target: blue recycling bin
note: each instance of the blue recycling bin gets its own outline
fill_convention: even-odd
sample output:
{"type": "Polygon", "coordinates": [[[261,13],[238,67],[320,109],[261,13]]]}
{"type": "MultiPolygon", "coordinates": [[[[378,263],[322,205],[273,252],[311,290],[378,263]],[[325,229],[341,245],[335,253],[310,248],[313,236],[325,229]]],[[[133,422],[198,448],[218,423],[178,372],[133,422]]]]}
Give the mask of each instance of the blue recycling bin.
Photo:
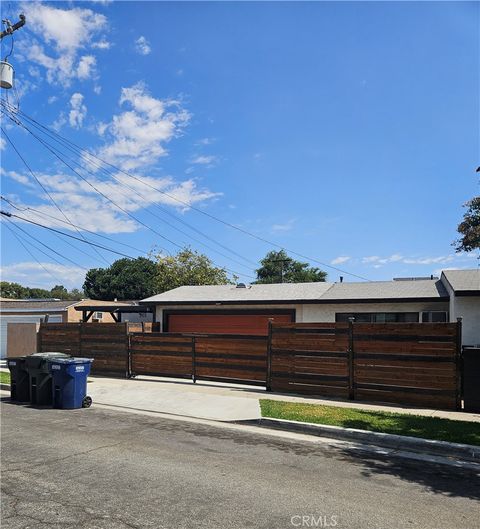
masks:
{"type": "Polygon", "coordinates": [[[93,359],[85,358],[77,358],[58,358],[49,360],[49,369],[52,376],[52,399],[54,408],[67,409],[75,409],[85,407],[90,407],[92,400],[87,394],[87,380],[93,359]]]}

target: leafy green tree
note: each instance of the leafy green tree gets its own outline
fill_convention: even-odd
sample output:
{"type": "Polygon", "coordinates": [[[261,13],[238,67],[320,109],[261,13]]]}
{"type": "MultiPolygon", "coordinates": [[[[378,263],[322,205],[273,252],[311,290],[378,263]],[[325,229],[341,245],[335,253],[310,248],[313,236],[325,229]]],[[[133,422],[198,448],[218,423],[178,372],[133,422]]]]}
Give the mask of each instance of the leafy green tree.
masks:
{"type": "Polygon", "coordinates": [[[478,196],[463,205],[468,208],[464,215],[463,220],[458,226],[457,230],[461,237],[453,243],[457,252],[469,252],[480,249],[480,196],[478,196]]]}
{"type": "Polygon", "coordinates": [[[0,281],[0,297],[14,299],[22,299],[28,297],[28,289],[19,284],[5,281],[0,281]]]}
{"type": "Polygon", "coordinates": [[[38,288],[25,287],[17,283],[13,283],[2,281],[0,284],[0,296],[5,298],[16,299],[41,299],[56,298],[64,300],[79,300],[84,297],[84,293],[76,288],[69,291],[62,285],[56,285],[50,290],[38,288]]]}
{"type": "Polygon", "coordinates": [[[268,252],[264,258],[260,262],[261,266],[256,270],[257,278],[255,283],[260,284],[283,283],[281,282],[290,283],[321,282],[326,281],[327,273],[315,267],[311,267],[308,263],[301,262],[289,257],[284,250],[268,252]]]}
{"type": "Polygon", "coordinates": [[[83,291],[76,288],[73,288],[68,294],[68,299],[75,300],[80,300],[84,298],[85,296],[84,292],[83,291]]]}
{"type": "Polygon", "coordinates": [[[90,269],[86,275],[83,287],[86,296],[92,299],[107,300],[127,300],[142,299],[150,296],[155,293],[155,276],[157,272],[157,267],[154,261],[142,257],[135,259],[122,258],[116,261],[109,267],[104,269],[90,269]]]}
{"type": "Polygon", "coordinates": [[[217,285],[232,284],[224,268],[216,267],[207,256],[189,248],[185,248],[173,256],[169,256],[157,255],[157,274],[155,284],[157,293],[161,293],[181,286],[190,285],[217,285]]]}
{"type": "Polygon", "coordinates": [[[52,297],[50,290],[43,289],[41,288],[34,288],[26,287],[27,295],[26,297],[32,299],[47,299],[52,297]]]}
{"type": "Polygon", "coordinates": [[[67,289],[62,285],[55,285],[50,291],[50,296],[54,298],[63,299],[61,300],[69,299],[69,294],[67,289]]]}

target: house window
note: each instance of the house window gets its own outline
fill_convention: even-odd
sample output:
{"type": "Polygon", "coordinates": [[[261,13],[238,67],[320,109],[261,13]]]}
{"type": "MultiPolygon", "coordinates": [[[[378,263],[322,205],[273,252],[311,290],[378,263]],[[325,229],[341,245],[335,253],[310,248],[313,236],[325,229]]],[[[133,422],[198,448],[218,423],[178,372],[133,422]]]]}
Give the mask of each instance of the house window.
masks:
{"type": "Polygon", "coordinates": [[[103,317],[103,312],[96,312],[93,314],[93,318],[99,320],[101,320],[103,317]]]}
{"type": "Polygon", "coordinates": [[[380,312],[376,313],[336,313],[335,318],[335,322],[348,322],[350,317],[354,317],[356,323],[415,323],[419,321],[419,316],[418,312],[380,312]]]}
{"type": "Polygon", "coordinates": [[[422,322],[425,323],[430,323],[447,322],[448,320],[448,313],[445,311],[425,311],[427,312],[422,312],[422,322]]]}

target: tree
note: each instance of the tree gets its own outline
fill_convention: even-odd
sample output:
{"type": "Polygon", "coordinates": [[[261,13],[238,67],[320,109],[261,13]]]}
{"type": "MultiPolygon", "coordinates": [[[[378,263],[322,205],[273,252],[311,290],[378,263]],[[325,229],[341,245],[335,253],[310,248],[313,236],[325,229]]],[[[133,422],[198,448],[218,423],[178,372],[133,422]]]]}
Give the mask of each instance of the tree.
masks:
{"type": "Polygon", "coordinates": [[[27,293],[28,289],[17,283],[13,283],[5,281],[0,281],[0,296],[4,298],[17,299],[23,299],[27,297],[27,293]]]}
{"type": "Polygon", "coordinates": [[[476,196],[464,205],[467,209],[462,221],[458,226],[457,230],[461,236],[460,238],[453,243],[457,252],[468,252],[480,249],[480,196],[476,196]]]}
{"type": "Polygon", "coordinates": [[[327,273],[318,268],[312,267],[308,264],[290,258],[284,250],[268,252],[265,257],[260,261],[261,267],[256,270],[257,277],[256,284],[283,283],[281,282],[292,283],[317,282],[322,282],[326,280],[327,273]]]}
{"type": "Polygon", "coordinates": [[[51,297],[56,298],[63,300],[69,299],[69,294],[67,289],[62,285],[56,285],[51,289],[50,293],[51,297]]]}
{"type": "Polygon", "coordinates": [[[189,248],[185,248],[173,256],[169,256],[157,255],[157,275],[155,284],[157,293],[161,293],[181,286],[190,285],[218,285],[231,284],[232,282],[228,277],[225,269],[216,267],[208,257],[189,248]]]}
{"type": "Polygon", "coordinates": [[[142,299],[150,296],[155,293],[155,278],[157,271],[157,267],[154,261],[142,257],[135,259],[122,258],[116,261],[109,267],[104,269],[91,269],[87,272],[83,288],[87,296],[92,299],[115,300],[131,300],[142,299]]]}

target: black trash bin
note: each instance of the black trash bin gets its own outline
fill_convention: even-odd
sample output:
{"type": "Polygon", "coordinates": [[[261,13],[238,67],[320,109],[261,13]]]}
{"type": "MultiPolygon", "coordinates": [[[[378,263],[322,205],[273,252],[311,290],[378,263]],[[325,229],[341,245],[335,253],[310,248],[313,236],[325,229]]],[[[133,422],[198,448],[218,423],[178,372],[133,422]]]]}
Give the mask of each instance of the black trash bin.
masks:
{"type": "Polygon", "coordinates": [[[7,358],[7,365],[10,371],[10,375],[11,381],[10,380],[11,392],[11,400],[17,402],[27,402],[30,400],[29,387],[29,376],[26,364],[25,357],[7,358]]]}
{"type": "Polygon", "coordinates": [[[45,406],[52,405],[52,377],[49,368],[48,360],[58,358],[70,358],[70,355],[57,352],[46,352],[44,353],[36,353],[25,358],[29,376],[30,402],[32,405],[45,406]]]}

